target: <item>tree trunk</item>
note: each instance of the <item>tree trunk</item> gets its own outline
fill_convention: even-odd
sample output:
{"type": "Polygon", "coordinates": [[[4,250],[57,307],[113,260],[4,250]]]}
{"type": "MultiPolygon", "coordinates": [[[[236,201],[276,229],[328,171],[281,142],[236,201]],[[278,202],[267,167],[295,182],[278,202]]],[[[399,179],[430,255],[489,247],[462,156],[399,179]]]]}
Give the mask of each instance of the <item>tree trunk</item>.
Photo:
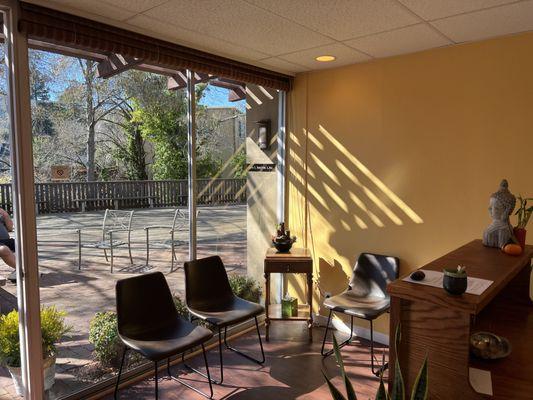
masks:
{"type": "Polygon", "coordinates": [[[86,97],[86,114],[87,136],[87,162],[86,166],[87,172],[87,181],[92,181],[96,180],[95,159],[96,146],[95,145],[95,122],[94,88],[95,74],[94,61],[90,60],[85,60],[85,69],[84,73],[86,97]]]}
{"type": "Polygon", "coordinates": [[[146,153],[144,147],[144,141],[141,133],[139,128],[135,126],[133,141],[135,150],[134,151],[134,163],[135,174],[138,180],[148,180],[146,168],[146,153]]]}

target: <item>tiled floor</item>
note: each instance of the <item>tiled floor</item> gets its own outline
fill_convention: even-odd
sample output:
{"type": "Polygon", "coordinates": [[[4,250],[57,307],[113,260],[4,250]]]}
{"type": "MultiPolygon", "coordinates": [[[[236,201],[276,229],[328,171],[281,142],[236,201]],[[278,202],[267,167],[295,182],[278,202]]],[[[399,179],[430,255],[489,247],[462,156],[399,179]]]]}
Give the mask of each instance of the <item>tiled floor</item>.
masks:
{"type": "MultiPolygon", "coordinates": [[[[97,241],[101,236],[102,212],[38,215],[39,266],[42,273],[40,288],[42,305],[54,305],[59,309],[67,312],[67,323],[73,326],[72,334],[60,344],[57,362],[56,382],[51,393],[51,399],[70,392],[75,388],[86,385],[77,379],[78,368],[92,361],[92,345],[88,342],[89,322],[97,311],[115,310],[115,281],[147,271],[163,271],[173,292],[184,297],[184,274],[182,268],[170,273],[170,250],[154,249],[150,254],[150,268],[144,268],[146,252],[144,226],[172,224],[173,209],[144,209],[135,211],[133,222],[132,251],[135,265],[131,268],[126,249],[116,250],[115,271],[112,275],[101,249],[83,249],[82,270],[77,269],[77,236],[73,231],[78,228],[83,229],[83,242],[97,241]]],[[[246,206],[227,206],[223,207],[201,207],[198,221],[198,256],[219,254],[225,263],[229,273],[246,273],[246,206]]],[[[10,305],[16,305],[16,286],[8,282],[0,291],[0,306],[3,313],[9,311],[10,305]]],[[[0,400],[14,398],[14,390],[11,379],[6,369],[0,367],[0,400]]],[[[178,265],[182,265],[188,254],[188,228],[175,236],[184,243],[177,248],[178,265]]],[[[152,234],[151,239],[156,241],[169,232],[161,230],[152,234]]],[[[0,275],[6,276],[11,270],[0,261],[0,275]]]]}
{"type": "MultiPolygon", "coordinates": [[[[320,354],[321,339],[324,331],[320,328],[315,328],[313,344],[307,342],[307,334],[304,323],[277,322],[272,325],[270,342],[265,343],[266,362],[262,367],[228,351],[224,352],[225,367],[225,381],[223,385],[214,385],[214,399],[251,400],[323,400],[332,399],[322,374],[323,370],[332,379],[333,383],[345,393],[334,357],[322,358],[320,354]]],[[[353,384],[359,399],[373,399],[379,383],[378,378],[374,377],[370,371],[370,354],[367,341],[360,343],[356,340],[353,344],[342,349],[342,353],[348,376],[353,384]]],[[[191,400],[202,399],[199,395],[177,383],[161,377],[159,388],[159,399],[191,400]]],[[[120,391],[120,399],[133,399],[138,400],[154,398],[154,383],[152,379],[142,381],[120,391]]],[[[208,386],[201,376],[185,372],[180,366],[172,367],[172,374],[185,373],[183,377],[191,384],[204,391],[208,391],[208,386]]],[[[257,337],[252,332],[236,340],[235,345],[252,352],[258,350],[257,337]]],[[[211,350],[208,357],[211,372],[215,377],[219,374],[217,350],[211,350]]],[[[201,357],[196,357],[193,364],[203,369],[203,361],[201,357]]],[[[104,400],[112,400],[112,396],[107,396],[104,400]]],[[[380,349],[379,354],[388,351],[380,349]]]]}

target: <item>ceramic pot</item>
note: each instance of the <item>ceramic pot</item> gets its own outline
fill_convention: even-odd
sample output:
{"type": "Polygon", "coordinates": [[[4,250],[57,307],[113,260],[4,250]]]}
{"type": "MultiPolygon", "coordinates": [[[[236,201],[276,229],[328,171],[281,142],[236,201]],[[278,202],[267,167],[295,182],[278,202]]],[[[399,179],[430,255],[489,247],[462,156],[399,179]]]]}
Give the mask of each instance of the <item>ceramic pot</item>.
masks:
{"type": "Polygon", "coordinates": [[[514,228],[513,231],[515,236],[518,241],[518,243],[522,248],[523,250],[525,247],[527,230],[523,228],[514,228]]]}
{"type": "Polygon", "coordinates": [[[531,266],[532,269],[530,275],[530,298],[533,302],[533,263],[531,266]]]}
{"type": "Polygon", "coordinates": [[[272,243],[279,253],[288,253],[290,250],[293,244],[294,243],[292,239],[288,239],[290,240],[280,241],[273,241],[272,243]]]}
{"type": "MultiPolygon", "coordinates": [[[[55,372],[56,360],[55,355],[44,360],[43,364],[44,372],[44,389],[48,390],[54,385],[55,381],[55,372]]],[[[17,395],[22,396],[24,395],[24,389],[21,368],[19,367],[12,367],[8,366],[7,368],[12,378],[14,384],[15,390],[17,395]]]]}
{"type": "Polygon", "coordinates": [[[449,294],[456,295],[461,295],[466,291],[467,287],[467,277],[466,273],[458,273],[454,270],[450,270],[444,269],[443,272],[444,273],[443,278],[443,287],[449,294]]]}

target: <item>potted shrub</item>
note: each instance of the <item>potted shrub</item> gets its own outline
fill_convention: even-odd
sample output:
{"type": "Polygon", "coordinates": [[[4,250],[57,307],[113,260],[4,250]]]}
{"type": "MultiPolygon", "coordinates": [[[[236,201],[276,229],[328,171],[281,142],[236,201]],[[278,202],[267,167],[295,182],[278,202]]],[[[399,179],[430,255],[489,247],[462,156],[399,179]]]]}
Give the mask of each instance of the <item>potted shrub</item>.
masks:
{"type": "Polygon", "coordinates": [[[228,279],[231,288],[233,292],[236,296],[252,302],[259,303],[261,297],[262,291],[261,287],[257,281],[254,278],[244,275],[233,274],[235,275],[229,275],[228,279]]]}
{"type": "MultiPolygon", "coordinates": [[[[55,381],[55,366],[57,350],[56,346],[63,336],[71,331],[71,327],[66,325],[65,320],[66,313],[53,307],[43,307],[41,310],[41,323],[44,378],[44,382],[45,390],[51,389],[55,381]]],[[[0,360],[8,369],[12,377],[17,395],[23,395],[23,386],[21,372],[20,345],[19,332],[19,318],[18,311],[14,310],[8,314],[0,317],[0,360]]]]}
{"type": "Polygon", "coordinates": [[[525,228],[526,227],[533,212],[533,206],[527,207],[527,202],[533,199],[533,198],[523,198],[518,195],[519,207],[515,213],[518,219],[516,227],[514,227],[514,234],[523,250],[525,248],[526,234],[527,232],[525,228]]]}

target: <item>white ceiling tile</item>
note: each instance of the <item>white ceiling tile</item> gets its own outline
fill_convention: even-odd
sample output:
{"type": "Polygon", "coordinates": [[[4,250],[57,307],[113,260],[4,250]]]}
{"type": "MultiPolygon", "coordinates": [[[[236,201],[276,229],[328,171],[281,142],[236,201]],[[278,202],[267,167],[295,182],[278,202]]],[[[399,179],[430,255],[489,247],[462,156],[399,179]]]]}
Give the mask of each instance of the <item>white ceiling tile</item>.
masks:
{"type": "Polygon", "coordinates": [[[103,2],[124,9],[138,13],[143,12],[170,0],[100,0],[103,2]]]}
{"type": "Polygon", "coordinates": [[[339,43],[328,45],[280,56],[284,60],[307,67],[312,70],[319,69],[333,68],[340,66],[370,60],[368,59],[372,58],[354,49],[339,43]],[[314,59],[321,55],[332,55],[336,57],[336,60],[331,62],[319,62],[314,59]]]}
{"type": "Polygon", "coordinates": [[[298,23],[337,40],[345,40],[414,24],[421,21],[418,18],[395,1],[385,0],[337,0],[333,1],[317,0],[244,0],[298,23]]]}
{"type": "Polygon", "coordinates": [[[142,15],[137,15],[126,22],[137,32],[157,37],[161,39],[223,56],[245,61],[259,60],[269,56],[268,54],[257,51],[256,50],[232,44],[219,39],[200,34],[196,32],[182,28],[178,26],[167,24],[155,19],[142,15]]]}
{"type": "Polygon", "coordinates": [[[295,73],[308,71],[310,68],[292,63],[277,57],[273,57],[265,59],[258,61],[266,68],[272,69],[273,68],[279,72],[288,73],[294,74],[295,73]]]}
{"type": "Polygon", "coordinates": [[[56,0],[52,1],[47,1],[43,3],[42,1],[33,1],[33,3],[42,4],[49,7],[66,12],[70,12],[79,15],[87,16],[88,13],[93,15],[105,17],[108,19],[122,21],[135,15],[135,12],[130,11],[105,2],[101,0],[82,1],[76,0],[56,0]]]}
{"type": "Polygon", "coordinates": [[[240,0],[212,0],[208,1],[186,0],[180,0],[178,7],[175,2],[169,2],[150,10],[145,14],[159,20],[236,44],[252,48],[272,56],[330,43],[331,39],[272,14],[240,0]]]}
{"type": "Polygon", "coordinates": [[[498,36],[521,32],[533,29],[533,1],[521,2],[471,13],[454,16],[432,22],[433,25],[447,36],[456,42],[474,41],[498,36]]]}
{"type": "Polygon", "coordinates": [[[401,54],[415,52],[437,47],[454,44],[424,23],[416,25],[378,34],[343,42],[349,46],[375,57],[386,57],[401,54]]]}
{"type": "Polygon", "coordinates": [[[454,15],[483,9],[508,3],[514,2],[517,0],[429,0],[398,0],[418,15],[427,20],[432,20],[454,15]]]}

